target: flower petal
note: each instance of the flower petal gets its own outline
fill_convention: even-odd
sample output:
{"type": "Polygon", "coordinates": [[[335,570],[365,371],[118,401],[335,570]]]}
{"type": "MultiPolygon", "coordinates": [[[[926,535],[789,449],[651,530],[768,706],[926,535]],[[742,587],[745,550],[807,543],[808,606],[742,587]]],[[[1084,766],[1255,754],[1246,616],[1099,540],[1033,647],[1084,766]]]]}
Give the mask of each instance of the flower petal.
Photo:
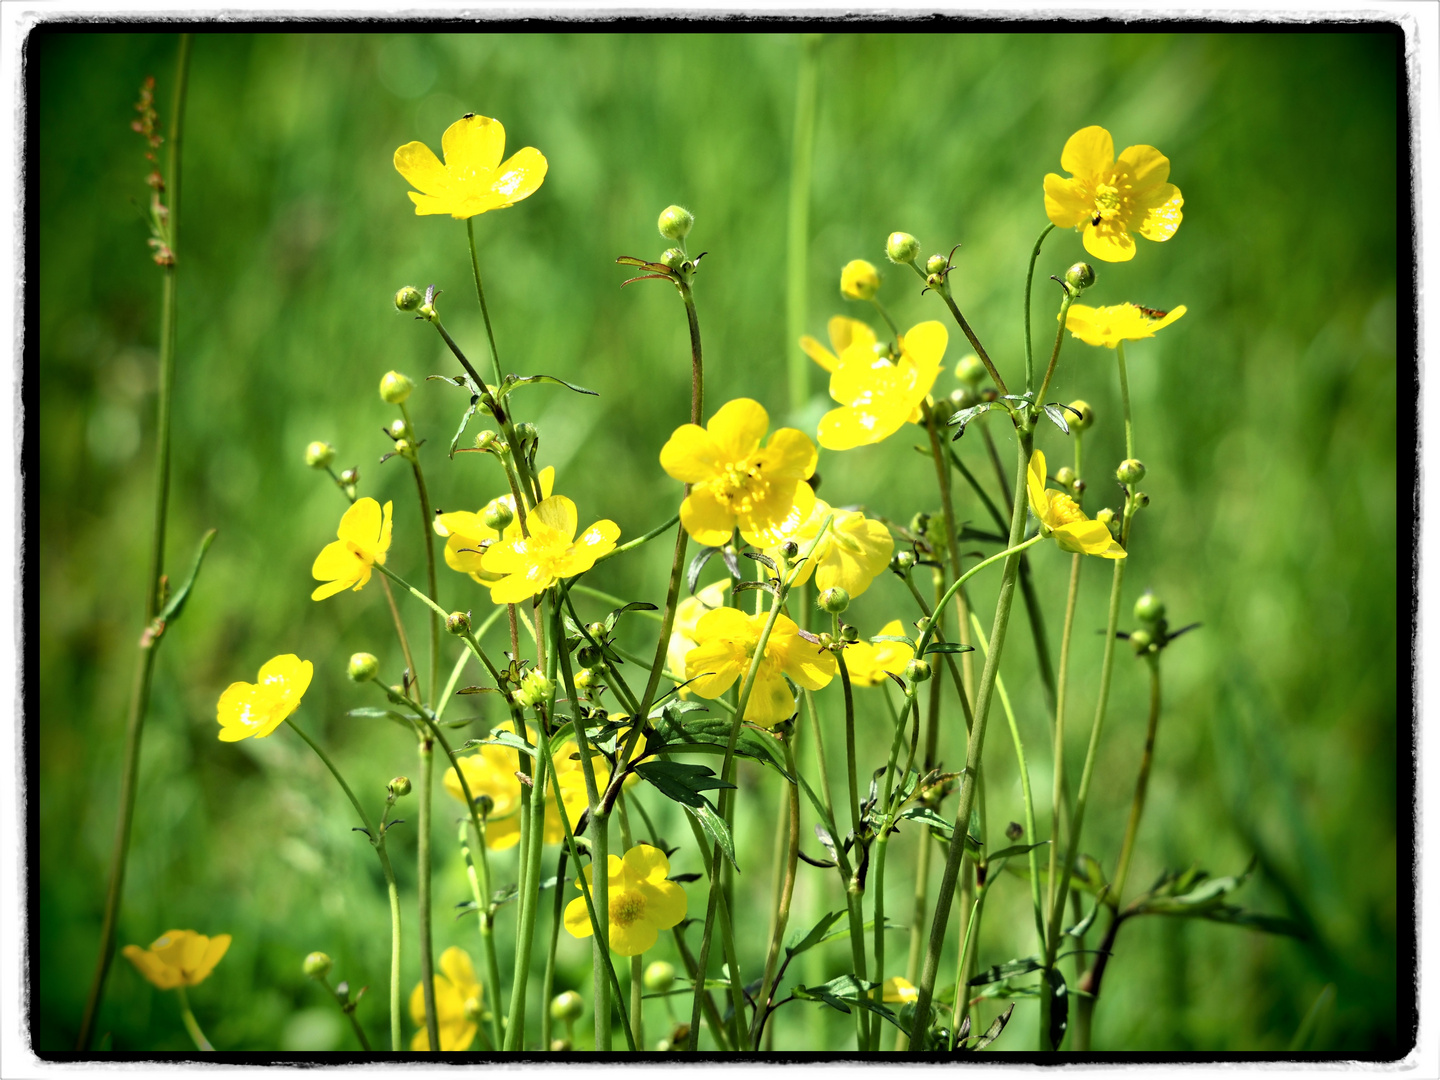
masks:
{"type": "Polygon", "coordinates": [[[1147,239],[1154,241],[1168,240],[1178,229],[1183,217],[1182,211],[1183,199],[1178,188],[1171,184],[1161,186],[1159,194],[1164,200],[1158,205],[1148,210],[1137,228],[1138,232],[1147,239]]]}
{"type": "Polygon", "coordinates": [[[1027,490],[1030,508],[1038,520],[1046,524],[1045,517],[1049,509],[1049,502],[1046,492],[1046,460],[1043,452],[1037,449],[1032,452],[1027,469],[1027,490]]]}
{"type": "Polygon", "coordinates": [[[791,428],[781,428],[774,432],[764,450],[759,453],[759,466],[763,475],[768,479],[806,480],[813,474],[818,460],[818,451],[809,436],[799,430],[791,428]]]}
{"type": "Polygon", "coordinates": [[[537,520],[546,527],[561,535],[567,543],[573,541],[578,523],[577,511],[574,502],[565,496],[552,496],[537,504],[528,516],[528,521],[533,532],[537,520]]]}
{"type": "Polygon", "coordinates": [[[757,671],[744,714],[744,720],[762,727],[771,728],[794,714],[795,710],[794,698],[784,678],[768,663],[762,663],[757,671]]]}
{"type": "Polygon", "coordinates": [[[1154,147],[1142,144],[1126,148],[1119,156],[1117,163],[1120,171],[1128,175],[1132,191],[1135,195],[1140,196],[1167,182],[1170,166],[1169,159],[1154,147]]]}
{"type": "Polygon", "coordinates": [[[1115,541],[1109,530],[1103,523],[1093,520],[1070,522],[1056,528],[1053,535],[1061,549],[1109,558],[1125,558],[1127,553],[1115,541]]]}
{"type": "Polygon", "coordinates": [[[548,171],[548,161],[539,150],[532,147],[525,147],[513,155],[500,166],[490,189],[503,200],[501,208],[510,206],[530,196],[542,185],[548,171]]]}
{"type": "Polygon", "coordinates": [[[722,454],[724,460],[738,461],[751,455],[757,450],[768,429],[769,421],[768,413],[758,402],[747,398],[739,398],[728,402],[712,416],[706,427],[722,454]]]}
{"type": "Polygon", "coordinates": [[[747,513],[736,516],[743,539],[760,549],[775,545],[810,514],[815,500],[813,489],[804,481],[793,482],[781,480],[770,484],[763,497],[752,502],[747,513]]]}
{"type": "Polygon", "coordinates": [[[473,114],[469,114],[449,126],[442,137],[442,150],[445,160],[445,167],[452,180],[463,181],[486,179],[500,162],[504,152],[505,134],[503,126],[498,120],[473,114]]]}
{"type": "Polygon", "coordinates": [[[358,547],[367,550],[374,547],[380,534],[382,513],[380,505],[374,498],[362,497],[349,507],[343,515],[337,530],[338,540],[354,542],[358,547]]]}
{"type": "Polygon", "coordinates": [[[1067,141],[1061,155],[1061,166],[1076,177],[1090,177],[1109,170],[1114,163],[1114,146],[1112,137],[1106,129],[1097,125],[1084,128],[1072,135],[1067,141]]]}
{"type": "Polygon", "coordinates": [[[837,355],[842,353],[854,345],[867,349],[873,347],[877,340],[875,333],[868,325],[860,321],[842,316],[834,316],[828,321],[827,328],[831,343],[837,355]]]}
{"type": "Polygon", "coordinates": [[[730,539],[737,519],[707,486],[701,485],[694,487],[682,503],[680,510],[681,523],[690,537],[700,544],[710,547],[720,547],[730,539]]]}
{"type": "Polygon", "coordinates": [[[441,195],[430,195],[413,192],[407,192],[409,197],[416,208],[416,216],[451,214],[456,204],[455,198],[448,193],[441,195]]]}
{"type": "Polygon", "coordinates": [[[699,483],[713,477],[721,467],[724,457],[720,446],[707,430],[695,424],[686,424],[677,428],[661,450],[660,463],[665,472],[673,478],[689,484],[699,483]]]}
{"type": "Polygon", "coordinates": [[[668,859],[660,849],[641,843],[631,848],[622,856],[625,870],[635,882],[663,882],[668,876],[670,869],[668,859]]]}
{"type": "Polygon", "coordinates": [[[1107,221],[1098,226],[1087,224],[1083,233],[1082,240],[1085,250],[1094,257],[1109,262],[1127,262],[1135,257],[1135,244],[1133,239],[1123,227],[1117,227],[1107,221]]]}
{"type": "Polygon", "coordinates": [[[808,335],[804,335],[800,339],[799,345],[806,354],[827,372],[834,372],[838,363],[838,357],[827,349],[816,339],[808,335]]]}
{"type": "Polygon", "coordinates": [[[657,880],[653,878],[641,884],[640,888],[646,897],[646,919],[660,929],[669,929],[679,924],[686,916],[688,908],[688,896],[679,884],[665,880],[657,880]]]}
{"type": "Polygon", "coordinates": [[[593,929],[584,897],[580,896],[567,904],[564,914],[564,924],[567,931],[576,938],[585,938],[593,936],[593,929]]]}
{"type": "Polygon", "coordinates": [[[393,159],[395,167],[408,183],[418,191],[431,196],[440,196],[446,193],[449,185],[449,174],[430,148],[420,141],[413,141],[400,147],[395,151],[393,159]]]}
{"type": "Polygon", "coordinates": [[[1050,173],[1044,178],[1044,198],[1046,214],[1050,221],[1059,228],[1073,228],[1089,220],[1094,212],[1093,201],[1084,185],[1073,179],[1050,173]]]}

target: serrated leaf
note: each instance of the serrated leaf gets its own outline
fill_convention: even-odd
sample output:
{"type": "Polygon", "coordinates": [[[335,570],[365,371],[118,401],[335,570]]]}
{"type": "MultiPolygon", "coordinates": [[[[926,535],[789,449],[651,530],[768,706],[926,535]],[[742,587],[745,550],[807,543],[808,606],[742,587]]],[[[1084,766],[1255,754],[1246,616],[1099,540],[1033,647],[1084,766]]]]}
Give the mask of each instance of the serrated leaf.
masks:
{"type": "Polygon", "coordinates": [[[707,805],[693,806],[681,803],[687,813],[696,819],[713,842],[718,845],[737,873],[739,869],[734,853],[733,841],[728,827],[722,818],[707,805]]]}
{"type": "Polygon", "coordinates": [[[556,377],[546,375],[518,376],[510,374],[505,376],[501,385],[494,395],[497,401],[505,399],[513,390],[525,385],[548,384],[561,385],[575,392],[591,396],[599,396],[597,392],[574,385],[556,377]]]}
{"type": "Polygon", "coordinates": [[[212,528],[204,533],[200,541],[188,575],[184,583],[170,598],[161,611],[158,617],[162,622],[173,622],[179,618],[182,613],[206,555],[217,534],[217,530],[212,528]]]}
{"type": "Polygon", "coordinates": [[[700,792],[711,790],[732,789],[736,786],[722,779],[706,766],[672,761],[657,761],[644,761],[634,767],[634,771],[645,779],[663,795],[671,800],[693,807],[713,805],[700,792]]]}

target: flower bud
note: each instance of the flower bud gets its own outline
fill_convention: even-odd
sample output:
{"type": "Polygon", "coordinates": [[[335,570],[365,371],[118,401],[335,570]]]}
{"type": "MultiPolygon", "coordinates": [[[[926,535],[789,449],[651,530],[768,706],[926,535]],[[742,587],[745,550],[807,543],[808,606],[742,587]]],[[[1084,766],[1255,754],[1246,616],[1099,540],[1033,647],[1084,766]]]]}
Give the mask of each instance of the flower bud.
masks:
{"type": "Polygon", "coordinates": [[[794,540],[788,540],[781,544],[781,553],[786,560],[792,560],[798,557],[799,551],[799,546],[794,540]]]}
{"type": "Polygon", "coordinates": [[[1136,655],[1141,655],[1153,647],[1154,639],[1150,632],[1143,629],[1139,629],[1132,632],[1129,637],[1129,642],[1136,655]]]}
{"type": "Polygon", "coordinates": [[[661,212],[658,221],[658,228],[660,233],[665,239],[673,241],[681,241],[687,236],[694,224],[693,214],[686,209],[678,205],[671,205],[661,212]]]}
{"type": "Polygon", "coordinates": [[[499,437],[497,432],[491,429],[485,429],[476,434],[474,445],[476,449],[483,452],[492,449],[496,441],[499,437]]]}
{"type": "Polygon", "coordinates": [[[926,263],[925,268],[927,276],[943,275],[948,269],[948,260],[944,255],[936,254],[929,257],[926,263]]]}
{"type": "Polygon", "coordinates": [[[406,286],[397,291],[394,298],[394,304],[398,310],[408,312],[417,310],[423,302],[423,294],[419,289],[413,286],[406,286]]]}
{"type": "Polygon", "coordinates": [[[468,612],[460,611],[453,611],[446,618],[445,623],[446,631],[455,636],[464,636],[470,631],[470,617],[468,612]]]}
{"type": "Polygon", "coordinates": [[[673,270],[680,270],[688,261],[684,251],[678,248],[670,248],[663,253],[659,261],[664,265],[673,270]]]}
{"type": "Polygon", "coordinates": [[[1005,831],[1006,837],[1012,841],[1016,841],[1020,839],[1024,832],[1023,827],[1017,822],[1010,822],[1005,831]]]}
{"type": "Polygon", "coordinates": [[[317,981],[324,978],[332,968],[332,960],[328,955],[322,952],[316,951],[307,955],[302,962],[302,969],[305,975],[317,981]]]}
{"type": "Polygon", "coordinates": [[[599,676],[592,667],[582,667],[574,673],[574,683],[577,689],[584,690],[590,689],[597,683],[599,676]]]}
{"type": "Polygon", "coordinates": [[[955,389],[950,393],[949,398],[952,408],[952,413],[971,407],[977,403],[978,397],[970,387],[965,386],[955,389]]]}
{"type": "Polygon", "coordinates": [[[842,613],[848,608],[850,601],[850,596],[847,590],[837,586],[821,591],[818,597],[818,606],[828,613],[836,615],[842,613]]]}
{"type": "Polygon", "coordinates": [[[1135,618],[1141,622],[1154,623],[1164,618],[1166,613],[1166,607],[1163,601],[1156,597],[1153,592],[1147,590],[1136,602],[1133,609],[1135,618]]]}
{"type": "Polygon", "coordinates": [[[1096,515],[1095,520],[1106,526],[1113,538],[1118,540],[1120,532],[1121,524],[1112,508],[1104,507],[1096,515]]]}
{"type": "Polygon", "coordinates": [[[841,627],[841,637],[844,642],[849,643],[856,643],[859,639],[859,633],[858,628],[852,625],[847,624],[841,627]]]}
{"type": "Polygon", "coordinates": [[[519,705],[532,707],[549,699],[554,689],[554,683],[541,671],[532,669],[527,671],[516,694],[515,700],[519,705]]]}
{"type": "Polygon", "coordinates": [[[1074,412],[1067,415],[1067,422],[1072,429],[1082,431],[1093,426],[1095,418],[1092,407],[1086,401],[1077,399],[1071,402],[1069,406],[1074,412]],[[1080,414],[1076,417],[1074,413],[1080,414]]]}
{"type": "Polygon", "coordinates": [[[1072,489],[1076,478],[1073,468],[1065,466],[1058,469],[1054,475],[1056,482],[1063,488],[1068,490],[1072,489]]]}
{"type": "Polygon", "coordinates": [[[892,557],[889,567],[895,572],[904,575],[914,568],[917,560],[913,551],[903,550],[895,553],[892,557]]]}
{"type": "Polygon", "coordinates": [[[675,970],[672,964],[662,961],[654,961],[644,969],[643,980],[645,989],[658,993],[663,993],[672,987],[675,977],[675,970]]]}
{"type": "Polygon", "coordinates": [[[394,453],[402,456],[409,457],[413,451],[413,445],[408,439],[400,438],[394,444],[394,453]]]}
{"type": "Polygon", "coordinates": [[[502,531],[514,521],[515,515],[509,504],[502,500],[498,500],[486,508],[481,518],[486,526],[497,531],[502,531]]]}
{"type": "Polygon", "coordinates": [[[401,798],[410,794],[412,787],[410,780],[404,776],[397,776],[390,781],[387,786],[387,790],[392,797],[397,798],[401,798]]]}
{"type": "Polygon", "coordinates": [[[390,424],[387,431],[392,439],[398,440],[406,438],[409,434],[409,430],[408,426],[403,418],[398,418],[390,424]]]}
{"type": "Polygon", "coordinates": [[[305,459],[307,466],[314,468],[321,469],[328,467],[334,459],[335,450],[329,443],[322,441],[313,441],[307,447],[305,453],[305,459]]]}
{"type": "Polygon", "coordinates": [[[892,262],[898,264],[910,264],[914,262],[918,255],[920,248],[919,242],[913,235],[902,232],[895,232],[889,235],[886,246],[886,256],[892,262]]]}
{"type": "Polygon", "coordinates": [[[551,1052],[556,1053],[567,1052],[573,1049],[571,1040],[564,1038],[556,1038],[552,1040],[550,1048],[551,1052]]]}
{"type": "Polygon", "coordinates": [[[1150,498],[1146,492],[1138,491],[1133,494],[1133,501],[1136,508],[1142,509],[1150,506],[1150,498]]]}
{"type": "Polygon", "coordinates": [[[494,798],[490,795],[482,792],[481,794],[475,796],[474,803],[477,814],[482,820],[487,818],[493,812],[495,803],[494,798]]]}
{"type": "Polygon", "coordinates": [[[368,682],[377,676],[379,668],[379,662],[376,656],[367,652],[357,652],[350,658],[348,666],[348,674],[351,679],[358,683],[368,682]]]}
{"type": "Polygon", "coordinates": [[[1073,264],[1067,271],[1065,275],[1065,283],[1071,295],[1077,297],[1086,289],[1092,286],[1096,278],[1094,268],[1085,262],[1073,264]]]}
{"type": "Polygon", "coordinates": [[[961,357],[957,363],[955,371],[956,377],[961,381],[973,387],[978,385],[988,374],[982,361],[974,353],[961,357]]]}
{"type": "Polygon", "coordinates": [[[522,444],[534,442],[538,440],[538,430],[534,424],[529,422],[525,422],[516,426],[515,431],[517,440],[522,444]]]}
{"type": "Polygon", "coordinates": [[[566,991],[557,995],[550,1004],[550,1014],[553,1019],[568,1023],[572,1023],[580,1018],[584,1011],[584,1002],[580,995],[573,991],[566,991]]]}
{"type": "Polygon", "coordinates": [[[353,467],[342,471],[339,478],[342,484],[352,487],[357,484],[360,477],[358,469],[353,467]]]}
{"type": "Polygon", "coordinates": [[[999,400],[999,394],[997,389],[993,387],[986,387],[980,393],[981,402],[993,402],[999,400]]]}
{"type": "Polygon", "coordinates": [[[906,666],[904,673],[907,680],[917,683],[927,681],[931,675],[931,668],[929,663],[922,659],[912,659],[906,666]]]}
{"type": "Polygon", "coordinates": [[[870,300],[877,294],[880,286],[880,280],[878,272],[874,265],[865,260],[856,259],[846,264],[842,269],[840,289],[844,297],[855,300],[870,300]]]}
{"type": "Polygon", "coordinates": [[[395,371],[390,371],[383,376],[379,386],[380,395],[385,402],[391,404],[400,404],[406,401],[414,388],[413,382],[406,376],[395,371]]]}
{"type": "Polygon", "coordinates": [[[1131,485],[1141,482],[1146,474],[1146,469],[1143,463],[1136,459],[1131,458],[1123,460],[1116,472],[1116,477],[1122,484],[1131,485]]]}

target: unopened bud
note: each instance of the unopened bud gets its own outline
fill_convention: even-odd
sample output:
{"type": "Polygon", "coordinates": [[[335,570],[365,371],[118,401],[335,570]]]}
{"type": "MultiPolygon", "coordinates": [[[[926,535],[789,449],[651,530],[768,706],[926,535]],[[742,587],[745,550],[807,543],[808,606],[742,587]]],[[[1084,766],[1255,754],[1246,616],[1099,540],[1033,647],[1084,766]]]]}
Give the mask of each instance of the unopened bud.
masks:
{"type": "Polygon", "coordinates": [[[1140,655],[1146,652],[1153,646],[1154,640],[1150,632],[1143,629],[1139,629],[1132,632],[1129,637],[1130,644],[1136,655],[1140,655]]]}
{"type": "Polygon", "coordinates": [[[486,526],[497,531],[502,531],[514,521],[515,515],[509,504],[502,500],[498,500],[486,507],[481,519],[486,526]]]}
{"type": "Polygon", "coordinates": [[[400,438],[394,444],[394,453],[400,455],[409,457],[413,450],[413,445],[408,439],[400,438]]]}
{"type": "Polygon", "coordinates": [[[399,440],[407,437],[409,433],[408,426],[403,418],[398,418],[391,423],[387,431],[392,439],[399,440]]]}
{"type": "Polygon", "coordinates": [[[316,951],[307,955],[302,962],[302,967],[304,974],[313,979],[319,980],[324,978],[332,968],[332,960],[328,955],[322,952],[316,951]]]}
{"type": "Polygon", "coordinates": [[[978,397],[970,386],[965,386],[953,390],[948,397],[952,407],[952,413],[958,411],[969,408],[977,403],[978,397]]]}
{"type": "Polygon", "coordinates": [[[857,627],[848,624],[841,627],[841,639],[847,643],[853,643],[859,641],[859,632],[857,627]]]}
{"type": "Polygon", "coordinates": [[[406,776],[397,776],[390,781],[387,786],[387,791],[395,798],[401,798],[406,796],[411,793],[412,788],[411,781],[406,776]]]}
{"type": "Polygon", "coordinates": [[[423,302],[423,294],[418,288],[411,286],[406,286],[398,290],[394,298],[394,304],[398,310],[408,312],[417,310],[423,302]]]}
{"type": "Polygon", "coordinates": [[[1107,507],[1101,509],[1096,515],[1095,520],[1106,526],[1113,538],[1118,540],[1120,531],[1120,522],[1112,508],[1107,507]]]}
{"type": "Polygon", "coordinates": [[[470,631],[470,617],[468,612],[460,611],[453,611],[446,618],[445,623],[446,631],[455,636],[464,636],[470,631]]]}
{"type": "Polygon", "coordinates": [[[948,268],[948,260],[945,255],[935,254],[928,258],[925,268],[927,276],[936,276],[944,274],[948,268]]]}
{"type": "Polygon", "coordinates": [[[385,402],[391,404],[400,404],[406,401],[414,388],[413,382],[406,376],[395,371],[390,371],[383,376],[379,386],[380,395],[385,402]]]}
{"type": "Polygon", "coordinates": [[[472,1023],[478,1023],[482,1018],[483,1013],[480,999],[475,996],[471,996],[464,1001],[463,1010],[464,1019],[472,1023]]]}
{"type": "Polygon", "coordinates": [[[1083,431],[1093,426],[1095,416],[1092,408],[1085,400],[1077,400],[1071,402],[1069,408],[1075,412],[1067,414],[1069,426],[1073,429],[1083,431]]]}
{"type": "Polygon", "coordinates": [[[351,656],[348,666],[348,674],[351,679],[358,683],[368,682],[377,676],[379,668],[379,662],[376,656],[367,652],[357,652],[351,656]]]}
{"type": "Polygon", "coordinates": [[[566,991],[557,995],[550,1004],[550,1012],[552,1019],[564,1022],[571,1023],[580,1018],[584,1011],[584,1002],[578,993],[571,991],[566,991]]]}
{"type": "Polygon", "coordinates": [[[794,540],[787,540],[781,544],[780,548],[782,556],[787,560],[792,560],[798,557],[799,551],[799,546],[794,540]]]}
{"type": "Polygon", "coordinates": [[[684,251],[678,248],[670,248],[663,253],[660,259],[660,263],[673,270],[680,270],[689,262],[684,251]]]}
{"type": "Polygon", "coordinates": [[[886,246],[886,255],[889,260],[897,264],[909,264],[914,262],[918,255],[920,248],[919,242],[913,235],[902,232],[895,232],[889,235],[886,246]]]}
{"type": "Polygon", "coordinates": [[[677,241],[683,240],[687,236],[694,224],[693,214],[686,209],[678,205],[671,205],[661,212],[658,221],[659,232],[666,240],[677,241]]]}
{"type": "Polygon", "coordinates": [[[329,443],[322,441],[313,441],[307,447],[305,453],[305,460],[307,465],[313,468],[322,469],[328,467],[334,459],[335,450],[329,443]]]}
{"type": "Polygon", "coordinates": [[[582,667],[574,673],[574,682],[577,689],[584,690],[591,689],[596,683],[599,677],[592,667],[582,667]]]}
{"type": "Polygon", "coordinates": [[[644,969],[643,980],[644,986],[647,990],[658,993],[663,993],[672,987],[675,977],[675,970],[672,964],[662,961],[654,961],[644,969]]]}
{"type": "Polygon", "coordinates": [[[967,354],[958,361],[955,369],[956,377],[961,381],[973,387],[978,385],[986,376],[987,372],[983,362],[974,354],[967,354]]]}
{"type": "Polygon", "coordinates": [[[339,478],[342,484],[349,486],[353,486],[358,483],[360,476],[358,469],[353,467],[342,471],[339,478]]]}
{"type": "Polygon", "coordinates": [[[1019,840],[1024,832],[1023,827],[1017,822],[1010,822],[1005,831],[1006,837],[1012,841],[1019,840]]]}
{"type": "Polygon", "coordinates": [[[515,434],[518,441],[523,444],[533,442],[538,440],[538,430],[533,423],[525,422],[516,426],[515,430],[515,434]]]}
{"type": "Polygon", "coordinates": [[[1086,289],[1094,285],[1096,277],[1094,269],[1091,265],[1082,262],[1072,265],[1065,274],[1065,283],[1071,295],[1077,297],[1086,289]]]}
{"type": "Polygon", "coordinates": [[[912,659],[906,666],[904,674],[907,680],[918,683],[928,680],[931,675],[931,668],[929,663],[922,659],[912,659]]]}
{"type": "Polygon", "coordinates": [[[476,434],[474,445],[476,449],[482,451],[491,450],[499,436],[497,432],[491,429],[485,429],[476,434]]]}
{"type": "Polygon", "coordinates": [[[1149,495],[1142,491],[1136,491],[1133,496],[1134,507],[1142,509],[1148,507],[1151,501],[1149,495]]]}
{"type": "Polygon", "coordinates": [[[1062,487],[1068,490],[1072,489],[1076,478],[1073,468],[1065,466],[1058,469],[1054,475],[1056,482],[1062,487]]]}
{"type": "Polygon", "coordinates": [[[880,286],[880,277],[874,265],[865,260],[856,259],[846,264],[842,269],[840,289],[844,297],[855,300],[870,300],[877,294],[880,286]]]}
{"type": "Polygon", "coordinates": [[[571,1040],[564,1038],[556,1038],[551,1041],[550,1051],[556,1053],[572,1051],[572,1045],[571,1040]]]}
{"type": "Polygon", "coordinates": [[[1164,618],[1166,613],[1166,606],[1153,592],[1147,591],[1134,604],[1134,616],[1137,620],[1148,623],[1154,623],[1164,618]]]}
{"type": "Polygon", "coordinates": [[[917,560],[913,551],[903,550],[895,553],[891,560],[890,568],[903,576],[913,569],[917,560]]]}
{"type": "Polygon", "coordinates": [[[1116,477],[1122,484],[1131,485],[1141,482],[1146,474],[1146,469],[1143,463],[1136,459],[1131,458],[1123,460],[1116,472],[1116,477]]]}
{"type": "Polygon", "coordinates": [[[828,613],[837,615],[844,612],[848,608],[850,601],[850,596],[847,590],[837,586],[822,591],[818,598],[818,606],[828,613]]]}

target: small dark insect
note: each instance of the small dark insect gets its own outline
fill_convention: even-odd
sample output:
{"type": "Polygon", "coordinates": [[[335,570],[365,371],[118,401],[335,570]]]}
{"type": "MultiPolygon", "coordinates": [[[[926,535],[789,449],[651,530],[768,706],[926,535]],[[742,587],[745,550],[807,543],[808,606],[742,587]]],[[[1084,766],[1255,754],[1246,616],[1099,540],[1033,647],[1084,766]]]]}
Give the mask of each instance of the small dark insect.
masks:
{"type": "Polygon", "coordinates": [[[1096,212],[1092,219],[1092,226],[1098,227],[1101,223],[1102,219],[1102,215],[1098,212],[1096,212]]]}
{"type": "Polygon", "coordinates": [[[1169,312],[1159,310],[1146,308],[1137,306],[1139,311],[1150,319],[1163,319],[1169,312]]]}
{"type": "Polygon", "coordinates": [[[468,112],[461,118],[466,120],[474,118],[476,114],[472,112],[468,112]]]}

